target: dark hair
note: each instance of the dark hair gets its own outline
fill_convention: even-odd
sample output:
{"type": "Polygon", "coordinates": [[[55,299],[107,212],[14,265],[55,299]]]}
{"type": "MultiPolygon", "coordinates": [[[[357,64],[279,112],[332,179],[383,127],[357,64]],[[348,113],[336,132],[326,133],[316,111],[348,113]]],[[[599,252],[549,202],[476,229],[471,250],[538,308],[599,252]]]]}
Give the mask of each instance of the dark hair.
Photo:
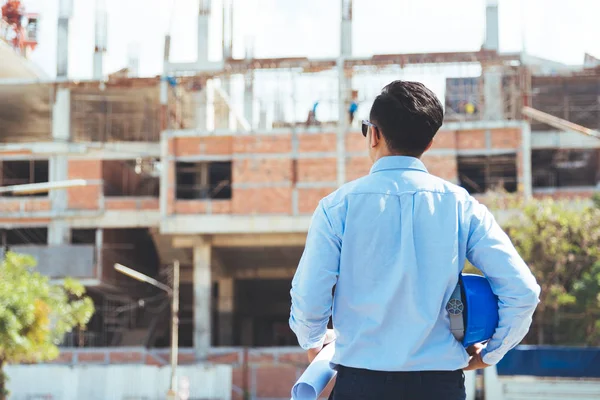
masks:
{"type": "Polygon", "coordinates": [[[421,156],[443,123],[443,109],[441,103],[434,93],[421,83],[397,80],[384,87],[373,103],[370,114],[371,122],[375,124],[383,136],[392,152],[419,157],[421,156]]]}

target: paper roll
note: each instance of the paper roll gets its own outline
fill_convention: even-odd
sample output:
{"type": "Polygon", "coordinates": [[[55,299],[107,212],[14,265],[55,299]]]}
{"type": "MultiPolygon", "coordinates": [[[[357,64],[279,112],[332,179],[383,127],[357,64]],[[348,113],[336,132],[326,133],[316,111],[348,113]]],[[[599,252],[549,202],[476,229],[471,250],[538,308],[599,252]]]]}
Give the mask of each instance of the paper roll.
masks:
{"type": "Polygon", "coordinates": [[[317,400],[319,396],[324,390],[336,374],[335,370],[331,368],[330,363],[335,353],[335,342],[324,347],[321,351],[307,368],[292,388],[292,400],[317,400]]]}

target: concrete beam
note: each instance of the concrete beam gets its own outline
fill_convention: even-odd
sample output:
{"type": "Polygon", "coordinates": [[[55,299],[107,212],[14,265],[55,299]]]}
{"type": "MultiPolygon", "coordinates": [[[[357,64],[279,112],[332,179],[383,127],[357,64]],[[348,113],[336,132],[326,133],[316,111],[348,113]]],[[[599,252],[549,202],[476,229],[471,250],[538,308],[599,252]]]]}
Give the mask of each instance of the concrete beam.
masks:
{"type": "Polygon", "coordinates": [[[292,279],[296,271],[296,267],[291,268],[287,267],[285,268],[237,268],[231,271],[231,276],[235,279],[241,280],[256,279],[292,279]]]}
{"type": "MultiPolygon", "coordinates": [[[[479,121],[473,121],[453,122],[445,123],[440,129],[440,131],[473,130],[498,129],[503,128],[521,128],[521,121],[509,120],[481,120],[479,121]]],[[[180,130],[167,130],[163,133],[167,138],[176,137],[190,137],[223,136],[242,136],[239,131],[228,129],[216,129],[212,131],[193,129],[182,129],[180,130]]],[[[252,136],[269,135],[267,136],[280,135],[288,135],[292,133],[292,128],[276,128],[272,129],[256,129],[252,131],[252,136]]],[[[314,128],[308,128],[301,133],[335,133],[334,129],[319,131],[314,128]]],[[[351,130],[357,134],[360,134],[358,130],[351,130]]]]}
{"type": "Polygon", "coordinates": [[[160,234],[173,234],[177,235],[194,234],[198,235],[207,234],[233,234],[286,233],[306,233],[310,225],[311,216],[258,216],[204,215],[177,215],[163,220],[160,225],[160,234]]]}
{"type": "Polygon", "coordinates": [[[298,246],[302,247],[305,245],[306,237],[306,233],[291,233],[283,235],[279,234],[246,234],[224,235],[216,235],[212,237],[212,246],[221,248],[240,247],[269,247],[292,246],[298,246]]]}
{"type": "MultiPolygon", "coordinates": [[[[92,157],[102,159],[134,159],[138,157],[160,157],[160,145],[157,143],[143,142],[127,143],[123,142],[105,143],[79,143],[57,142],[34,142],[30,143],[10,143],[0,144],[0,153],[5,152],[30,152],[26,156],[20,155],[17,157],[30,159],[36,156],[47,157],[54,155],[69,155],[72,159],[83,158],[88,158],[92,157]]],[[[59,140],[68,140],[58,136],[70,129],[68,126],[62,125],[62,127],[57,121],[55,131],[59,140]]]]}
{"type": "Polygon", "coordinates": [[[531,133],[531,139],[532,149],[554,149],[558,148],[565,149],[583,149],[600,148],[600,140],[597,139],[591,136],[583,135],[579,133],[571,131],[536,131],[531,133]]]}
{"type": "Polygon", "coordinates": [[[205,243],[211,241],[210,237],[206,236],[174,236],[172,242],[172,246],[175,248],[193,248],[197,246],[200,246],[205,243]]]}
{"type": "Polygon", "coordinates": [[[159,211],[133,210],[114,210],[116,211],[94,212],[87,212],[83,212],[67,214],[65,218],[70,227],[75,228],[134,228],[155,227],[160,224],[160,216],[159,211]]]}

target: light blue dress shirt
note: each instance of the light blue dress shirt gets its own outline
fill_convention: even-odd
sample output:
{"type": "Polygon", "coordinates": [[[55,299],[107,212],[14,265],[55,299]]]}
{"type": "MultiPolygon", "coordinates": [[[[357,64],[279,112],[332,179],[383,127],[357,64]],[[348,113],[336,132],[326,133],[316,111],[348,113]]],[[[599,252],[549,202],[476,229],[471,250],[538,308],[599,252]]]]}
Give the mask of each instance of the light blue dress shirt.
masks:
{"type": "Polygon", "coordinates": [[[333,363],[350,367],[384,371],[454,370],[467,367],[469,358],[464,348],[451,334],[449,317],[445,308],[467,259],[485,274],[499,300],[499,326],[483,353],[484,363],[495,364],[523,339],[531,324],[533,313],[539,301],[540,289],[534,277],[490,212],[462,188],[429,174],[421,160],[411,157],[391,156],[382,158],[374,164],[369,175],[346,184],[320,202],[313,216],[304,251],[292,283],[290,325],[303,349],[314,348],[322,344],[328,321],[331,314],[337,339],[333,363]]]}

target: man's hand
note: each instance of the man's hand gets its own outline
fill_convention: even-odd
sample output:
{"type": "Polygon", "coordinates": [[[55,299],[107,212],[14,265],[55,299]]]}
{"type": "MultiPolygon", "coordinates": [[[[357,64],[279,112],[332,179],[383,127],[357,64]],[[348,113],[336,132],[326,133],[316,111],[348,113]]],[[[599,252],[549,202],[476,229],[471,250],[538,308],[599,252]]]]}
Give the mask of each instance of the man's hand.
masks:
{"type": "Polygon", "coordinates": [[[308,350],[308,358],[309,362],[312,362],[319,353],[324,347],[332,342],[336,339],[336,336],[333,329],[327,329],[324,342],[322,346],[308,350]]]}
{"type": "Polygon", "coordinates": [[[491,366],[483,362],[481,352],[484,347],[482,344],[475,344],[466,349],[468,353],[471,357],[469,361],[469,365],[463,371],[468,371],[487,368],[487,367],[491,366]]]}

